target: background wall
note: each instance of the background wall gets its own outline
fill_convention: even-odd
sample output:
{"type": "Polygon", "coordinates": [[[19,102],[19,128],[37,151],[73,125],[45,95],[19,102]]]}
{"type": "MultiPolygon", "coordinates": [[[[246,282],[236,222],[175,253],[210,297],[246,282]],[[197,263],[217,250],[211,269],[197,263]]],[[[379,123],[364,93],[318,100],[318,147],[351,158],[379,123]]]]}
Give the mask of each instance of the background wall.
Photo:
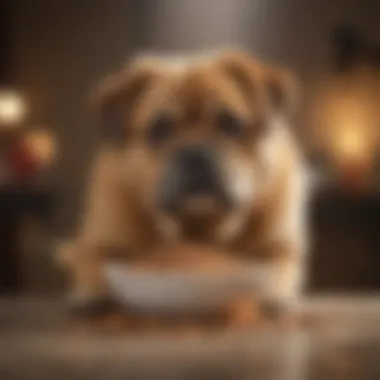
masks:
{"type": "Polygon", "coordinates": [[[31,122],[47,124],[57,131],[61,146],[61,156],[53,178],[55,185],[59,187],[60,200],[57,212],[57,225],[64,230],[71,227],[75,221],[82,187],[90,158],[99,137],[93,121],[89,112],[88,101],[90,93],[99,80],[110,71],[122,65],[131,51],[139,47],[144,34],[142,6],[138,1],[100,1],[82,0],[60,1],[38,0],[34,1],[22,0],[13,0],[12,67],[11,77],[13,84],[24,92],[29,103],[31,122]]]}

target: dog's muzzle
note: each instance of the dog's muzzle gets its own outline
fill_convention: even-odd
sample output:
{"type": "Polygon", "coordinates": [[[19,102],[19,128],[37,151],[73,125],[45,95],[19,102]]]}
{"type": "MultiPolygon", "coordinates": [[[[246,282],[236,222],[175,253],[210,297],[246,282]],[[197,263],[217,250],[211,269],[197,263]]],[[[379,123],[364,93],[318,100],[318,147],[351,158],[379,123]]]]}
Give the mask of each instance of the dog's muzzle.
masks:
{"type": "Polygon", "coordinates": [[[220,172],[218,168],[215,156],[209,148],[202,146],[195,145],[182,148],[175,153],[169,163],[166,172],[163,177],[159,193],[159,205],[166,213],[194,213],[199,214],[204,213],[213,212],[217,209],[225,209],[228,205],[228,198],[225,192],[220,172]]]}

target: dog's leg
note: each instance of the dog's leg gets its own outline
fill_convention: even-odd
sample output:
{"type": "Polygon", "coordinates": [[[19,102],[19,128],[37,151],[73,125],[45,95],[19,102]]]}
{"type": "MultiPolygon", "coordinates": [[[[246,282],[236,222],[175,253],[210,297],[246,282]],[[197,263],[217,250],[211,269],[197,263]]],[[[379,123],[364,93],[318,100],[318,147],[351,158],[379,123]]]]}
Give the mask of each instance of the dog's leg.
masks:
{"type": "Polygon", "coordinates": [[[103,259],[100,254],[96,254],[96,249],[82,246],[78,243],[69,243],[59,249],[59,262],[64,265],[68,274],[70,287],[68,299],[69,307],[73,312],[78,313],[93,314],[102,311],[105,307],[109,305],[110,301],[107,295],[107,288],[103,277],[102,268],[103,259]]]}
{"type": "Polygon", "coordinates": [[[103,303],[107,295],[107,289],[103,278],[102,265],[108,254],[106,247],[125,247],[132,235],[129,220],[129,211],[126,201],[125,188],[121,182],[123,178],[119,163],[121,161],[117,151],[110,150],[101,150],[95,162],[90,175],[86,192],[83,213],[77,235],[73,243],[65,248],[64,260],[68,261],[72,281],[70,294],[71,303],[78,309],[91,309],[93,304],[103,303]]]}
{"type": "Polygon", "coordinates": [[[297,164],[282,183],[282,191],[278,193],[278,198],[273,200],[272,208],[269,208],[260,244],[262,248],[260,255],[266,271],[267,279],[267,285],[264,289],[267,309],[276,315],[282,315],[289,311],[294,310],[298,303],[302,294],[304,283],[306,277],[309,240],[307,222],[307,206],[309,191],[308,178],[304,168],[297,164]]]}
{"type": "Polygon", "coordinates": [[[262,272],[262,283],[259,292],[259,297],[262,303],[264,313],[269,316],[274,318],[285,316],[296,309],[301,297],[305,274],[306,269],[304,263],[305,258],[297,249],[293,244],[277,242],[272,244],[267,247],[262,258],[259,259],[259,263],[257,264],[262,272]]]}

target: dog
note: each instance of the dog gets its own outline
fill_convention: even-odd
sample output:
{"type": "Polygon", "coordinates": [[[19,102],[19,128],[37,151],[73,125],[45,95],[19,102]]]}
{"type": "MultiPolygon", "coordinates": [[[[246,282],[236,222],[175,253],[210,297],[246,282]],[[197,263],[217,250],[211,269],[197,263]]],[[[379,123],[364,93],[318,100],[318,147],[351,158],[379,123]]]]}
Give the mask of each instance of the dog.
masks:
{"type": "Polygon", "coordinates": [[[73,291],[77,299],[87,301],[106,294],[107,290],[101,275],[102,263],[109,257],[120,255],[129,261],[152,247],[174,240],[197,241],[232,252],[248,259],[265,273],[266,282],[259,289],[259,296],[263,303],[283,309],[298,304],[305,280],[308,237],[306,219],[308,186],[302,153],[291,128],[292,117],[298,102],[298,85],[293,75],[285,70],[262,63],[243,51],[225,50],[207,56],[182,58],[162,56],[140,56],[132,60],[126,67],[107,78],[95,93],[94,102],[98,120],[111,138],[105,142],[96,157],[88,183],[88,190],[82,222],[76,236],[65,250],[65,260],[71,263],[73,271],[73,291]]]}

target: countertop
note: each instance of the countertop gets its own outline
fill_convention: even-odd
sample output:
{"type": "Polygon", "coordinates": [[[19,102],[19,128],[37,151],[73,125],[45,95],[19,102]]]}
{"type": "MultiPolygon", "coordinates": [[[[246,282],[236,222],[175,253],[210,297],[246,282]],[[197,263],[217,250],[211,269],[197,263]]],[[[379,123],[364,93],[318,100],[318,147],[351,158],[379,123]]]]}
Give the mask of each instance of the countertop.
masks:
{"type": "Polygon", "coordinates": [[[226,331],[214,334],[181,338],[143,335],[107,334],[87,328],[77,328],[75,322],[69,317],[61,300],[41,298],[0,298],[0,380],[27,379],[68,379],[195,379],[324,380],[380,380],[380,296],[329,296],[309,297],[302,307],[308,314],[316,316],[322,323],[302,329],[282,330],[267,329],[260,331],[226,331]]]}

